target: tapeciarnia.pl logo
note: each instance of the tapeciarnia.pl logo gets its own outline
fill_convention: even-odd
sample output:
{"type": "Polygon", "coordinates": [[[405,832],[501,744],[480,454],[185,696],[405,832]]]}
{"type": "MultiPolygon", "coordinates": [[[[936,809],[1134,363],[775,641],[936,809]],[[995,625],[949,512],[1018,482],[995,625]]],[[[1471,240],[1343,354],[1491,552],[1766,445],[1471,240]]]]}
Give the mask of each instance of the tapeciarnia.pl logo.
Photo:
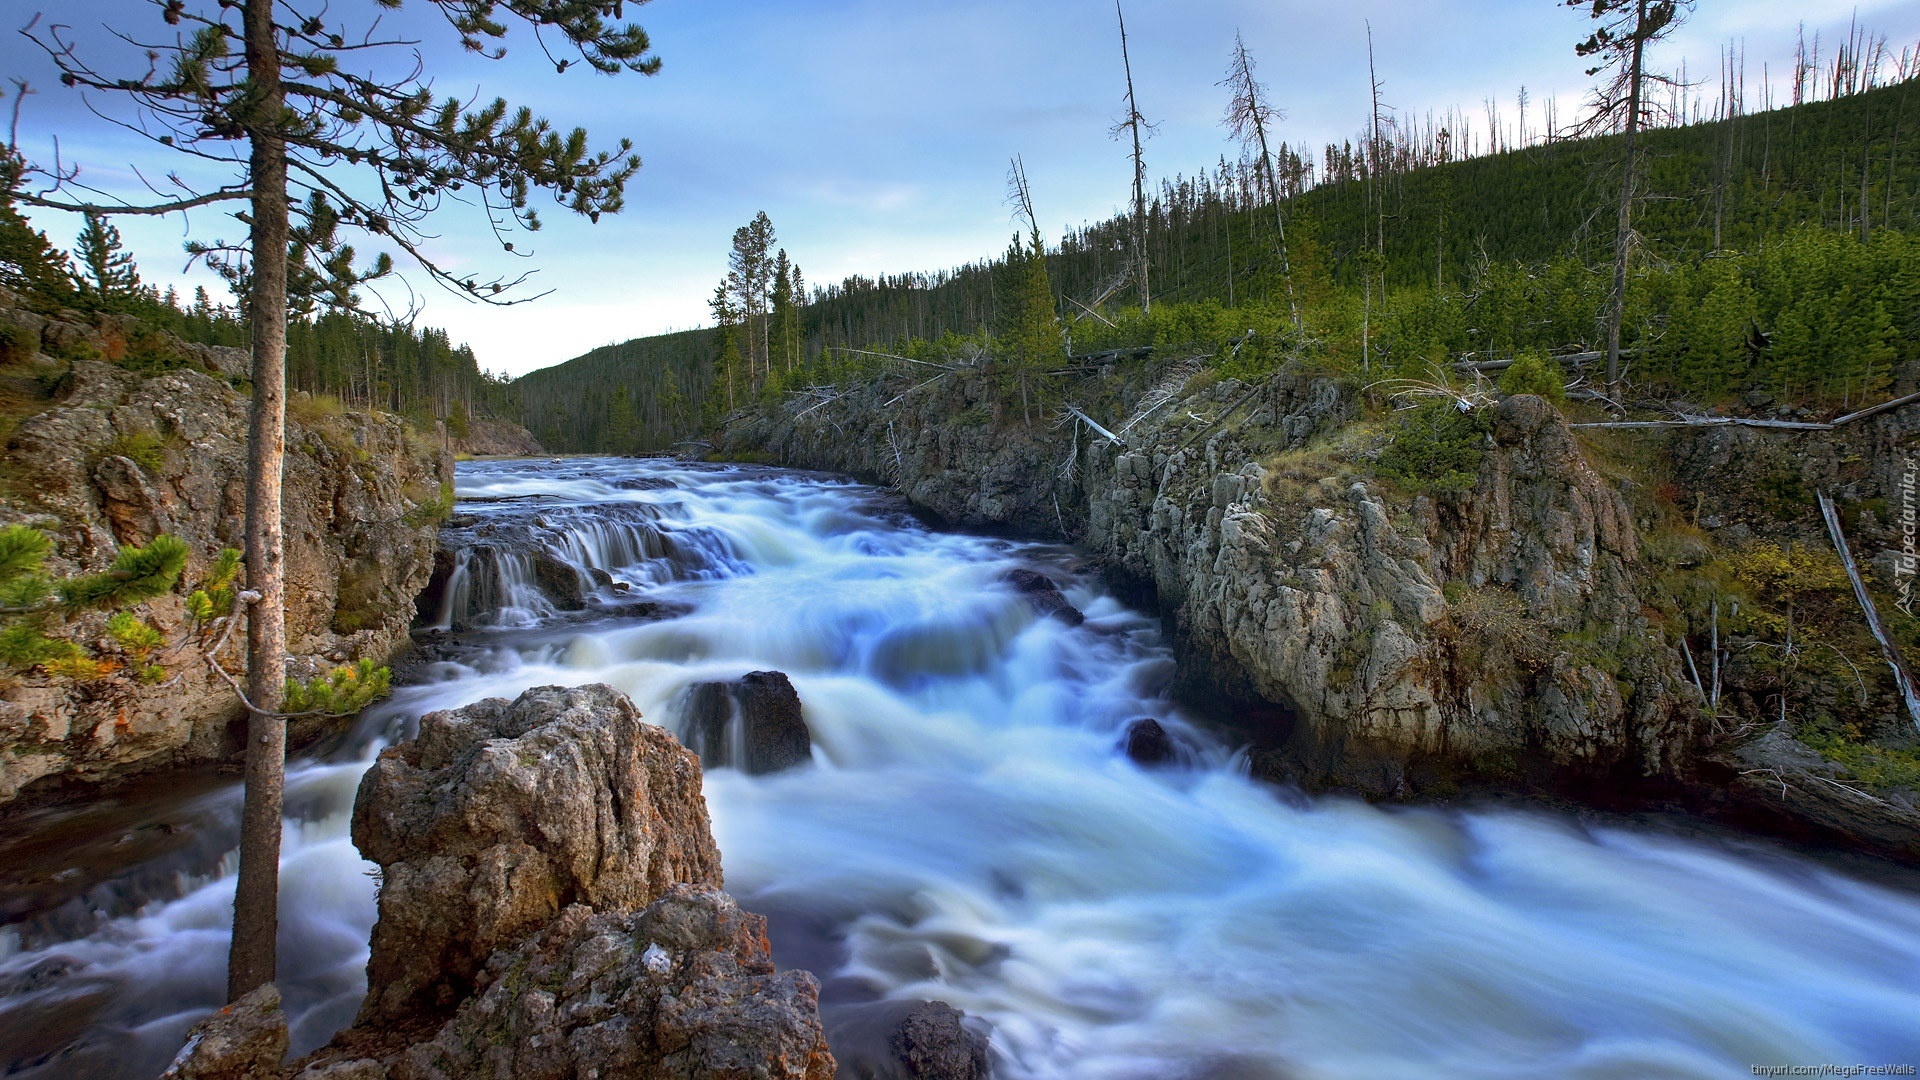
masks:
{"type": "Polygon", "coordinates": [[[1895,567],[1895,578],[1898,594],[1896,606],[1910,617],[1915,615],[1914,582],[1920,567],[1920,511],[1920,499],[1916,493],[1916,480],[1920,473],[1920,459],[1906,457],[1899,483],[1901,506],[1898,517],[1900,544],[1895,567]]]}

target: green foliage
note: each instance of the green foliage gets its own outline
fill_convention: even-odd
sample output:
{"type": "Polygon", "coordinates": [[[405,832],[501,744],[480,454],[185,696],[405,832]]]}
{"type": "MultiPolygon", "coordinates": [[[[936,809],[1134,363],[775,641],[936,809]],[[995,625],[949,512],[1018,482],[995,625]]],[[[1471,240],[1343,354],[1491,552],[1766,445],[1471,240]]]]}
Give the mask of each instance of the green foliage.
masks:
{"type": "Polygon", "coordinates": [[[157,472],[164,466],[166,441],[163,437],[152,431],[139,431],[132,434],[118,436],[104,447],[102,452],[104,456],[120,456],[128,458],[149,472],[157,472]]]}
{"type": "Polygon", "coordinates": [[[51,659],[60,652],[61,643],[47,637],[34,622],[22,619],[0,626],[0,665],[14,669],[29,668],[51,659]]]}
{"type": "Polygon", "coordinates": [[[1804,726],[1799,733],[1802,740],[1825,757],[1846,766],[1853,779],[1869,788],[1885,790],[1920,790],[1920,751],[1913,748],[1890,748],[1852,740],[1830,731],[1810,730],[1804,726]]]}
{"type": "Polygon", "coordinates": [[[0,528],[0,583],[37,572],[52,549],[51,540],[40,530],[18,524],[0,528]]]}
{"type": "MultiPolygon", "coordinates": [[[[79,609],[120,607],[153,598],[173,588],[189,552],[184,540],[164,534],[143,548],[125,548],[107,573],[52,581],[42,572],[45,557],[51,552],[51,541],[43,532],[15,524],[0,530],[0,667],[17,670],[38,666],[53,676],[82,680],[100,679],[120,669],[120,662],[95,656],[74,642],[54,636],[55,596],[70,614],[79,609]]],[[[164,677],[164,671],[152,662],[153,654],[166,644],[162,633],[127,610],[116,611],[106,622],[106,635],[138,677],[151,683],[164,677]]]]}
{"type": "Polygon", "coordinates": [[[1377,462],[1378,472],[1422,489],[1438,492],[1458,492],[1470,489],[1476,480],[1491,424],[1485,409],[1464,409],[1452,398],[1436,398],[1398,412],[1390,441],[1377,462]]]}
{"type": "Polygon", "coordinates": [[[95,307],[112,310],[130,307],[139,295],[141,282],[131,254],[125,251],[119,231],[104,216],[89,212],[85,217],[85,224],[77,240],[75,251],[80,271],[80,286],[84,297],[95,307]]]}
{"type": "Polygon", "coordinates": [[[38,335],[18,324],[8,321],[0,321],[0,367],[23,363],[31,358],[38,351],[39,343],[38,335]]]}
{"type": "Polygon", "coordinates": [[[1537,350],[1529,350],[1516,357],[1512,365],[1503,371],[1497,385],[1502,394],[1533,394],[1544,398],[1558,405],[1564,405],[1566,398],[1565,384],[1558,365],[1537,350]]]}
{"type": "Polygon", "coordinates": [[[120,611],[111,616],[106,626],[107,637],[129,658],[133,666],[143,669],[149,666],[149,661],[153,653],[165,645],[165,638],[158,629],[128,611],[120,611]]]}
{"type": "Polygon", "coordinates": [[[59,583],[57,591],[62,603],[73,609],[101,609],[131,605],[162,595],[173,588],[185,566],[189,553],[187,542],[163,533],[145,546],[123,548],[109,570],[103,573],[76,577],[59,583]]]}
{"type": "Polygon", "coordinates": [[[187,598],[186,607],[191,618],[203,625],[231,611],[234,601],[233,585],[241,565],[241,551],[230,547],[222,550],[206,574],[187,598]]]}
{"type": "Polygon", "coordinates": [[[75,285],[67,257],[51,244],[44,233],[33,229],[14,207],[15,195],[22,187],[25,164],[11,146],[0,147],[0,285],[16,293],[32,308],[52,312],[68,305],[76,298],[75,285]]]}
{"type": "Polygon", "coordinates": [[[391,691],[391,673],[389,668],[375,665],[371,660],[362,659],[354,665],[338,667],[325,676],[303,681],[289,678],[286,683],[283,711],[290,713],[313,713],[342,716],[354,714],[391,691]]]}
{"type": "Polygon", "coordinates": [[[434,496],[420,501],[402,518],[408,526],[417,528],[440,523],[451,515],[456,500],[453,485],[449,483],[442,483],[434,496]]]}

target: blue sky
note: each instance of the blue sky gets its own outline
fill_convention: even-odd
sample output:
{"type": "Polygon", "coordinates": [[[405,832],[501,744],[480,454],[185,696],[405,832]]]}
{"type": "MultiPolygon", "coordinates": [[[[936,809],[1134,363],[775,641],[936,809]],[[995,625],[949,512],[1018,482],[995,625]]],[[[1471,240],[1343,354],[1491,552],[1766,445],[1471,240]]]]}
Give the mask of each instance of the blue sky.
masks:
{"type": "MultiPolygon", "coordinates": [[[[1111,216],[1127,195],[1126,149],[1107,134],[1122,110],[1123,87],[1112,3],[1101,0],[741,0],[731,3],[660,0],[626,10],[650,32],[665,65],[659,76],[603,78],[580,68],[559,77],[524,39],[497,63],[464,54],[417,0],[392,25],[416,29],[439,93],[502,95],[566,125],[583,124],[601,143],[628,136],[646,163],[629,188],[626,212],[592,227],[553,208],[541,232],[516,244],[531,260],[500,254],[476,210],[450,205],[435,221],[434,254],[454,267],[508,273],[537,267],[532,286],[552,294],[517,308],[493,309],[460,300],[413,276],[424,320],[473,345],[484,367],[519,374],[631,336],[701,325],[734,228],[764,209],[810,282],[958,265],[1002,250],[1013,227],[1004,198],[1007,158],[1022,154],[1047,232],[1111,216]]],[[[1548,96],[1569,116],[1588,86],[1571,44],[1586,32],[1584,13],[1543,0],[1353,0],[1345,5],[1289,0],[1127,0],[1127,14],[1140,107],[1160,127],[1145,149],[1151,176],[1191,173],[1232,152],[1219,121],[1226,97],[1218,86],[1236,28],[1242,32],[1274,99],[1290,113],[1278,136],[1308,146],[1352,136],[1367,118],[1366,25],[1370,20],[1385,100],[1408,118],[1459,107],[1484,131],[1484,101],[1495,98],[1513,124],[1517,90],[1528,87],[1535,129],[1548,96]]],[[[1920,40],[1920,1],[1707,0],[1659,57],[1712,82],[1721,45],[1744,38],[1750,84],[1767,62],[1780,83],[1800,21],[1830,49],[1852,17],[1898,46],[1920,40]]],[[[0,34],[0,65],[33,81],[19,136],[28,155],[47,157],[57,136],[62,155],[106,189],[133,184],[132,163],[151,177],[183,164],[87,113],[77,95],[58,86],[30,42],[0,34]]],[[[182,237],[241,236],[239,224],[204,209],[187,222],[126,219],[123,229],[149,281],[195,283],[204,274],[180,274],[182,237]]],[[[49,10],[103,48],[102,24],[158,37],[165,30],[144,0],[90,0],[49,10]]],[[[34,220],[65,244],[78,225],[44,213],[34,220]]],[[[15,0],[6,6],[22,26],[40,4],[15,0]]],[[[365,0],[334,0],[335,12],[371,7],[365,0]]]]}

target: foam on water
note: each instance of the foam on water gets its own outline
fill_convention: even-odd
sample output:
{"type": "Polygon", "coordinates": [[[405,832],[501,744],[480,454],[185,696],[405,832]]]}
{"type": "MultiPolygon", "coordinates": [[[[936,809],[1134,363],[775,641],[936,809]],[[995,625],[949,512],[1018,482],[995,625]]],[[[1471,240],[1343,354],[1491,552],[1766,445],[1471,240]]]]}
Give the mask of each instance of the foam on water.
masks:
{"type": "MultiPolygon", "coordinates": [[[[1292,800],[1244,778],[1244,760],[1165,700],[1172,662],[1155,623],[1063,569],[1073,557],[1060,549],[927,531],[854,484],[769,470],[578,460],[462,464],[458,489],[467,513],[517,528],[584,575],[590,566],[687,612],[658,622],[610,617],[570,623],[496,588],[522,632],[448,662],[367,715],[349,760],[297,765],[290,781],[280,964],[299,1051],[350,1019],[361,992],[374,887],[344,834],[355,782],[372,751],[423,712],[549,683],[608,682],[631,694],[649,719],[673,727],[691,684],[774,668],[791,675],[815,741],[814,767],[763,777],[712,769],[705,786],[731,892],[774,917],[776,954],[816,965],[830,1010],[872,999],[939,998],[991,1022],[1002,1076],[1017,1078],[1688,1078],[1750,1075],[1749,1064],[1920,1061],[1920,892],[1911,876],[1873,884],[1763,844],[1692,839],[1527,810],[1382,809],[1343,799],[1292,800]],[[1155,715],[1191,750],[1187,767],[1143,772],[1116,752],[1128,720],[1155,715]],[[1081,628],[1041,618],[1000,577],[1018,565],[1051,573],[1089,618],[1081,628]],[[660,522],[687,548],[664,573],[662,552],[592,522],[597,507],[625,522],[660,522]]],[[[104,1063],[97,1075],[150,1075],[220,992],[233,884],[224,873],[80,941],[0,953],[0,1032],[66,1002],[91,1002],[77,1055],[28,1067],[22,1075],[66,1075],[75,1062],[104,1063]]]]}

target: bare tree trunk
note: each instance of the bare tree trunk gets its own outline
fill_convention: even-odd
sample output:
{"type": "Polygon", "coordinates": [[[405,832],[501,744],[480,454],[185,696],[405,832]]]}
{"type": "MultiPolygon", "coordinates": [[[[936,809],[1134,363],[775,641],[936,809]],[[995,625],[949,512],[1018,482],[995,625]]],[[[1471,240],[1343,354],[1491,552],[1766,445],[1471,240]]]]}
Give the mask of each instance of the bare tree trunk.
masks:
{"type": "Polygon", "coordinates": [[[1123,14],[1119,0],[1116,0],[1116,13],[1119,23],[1127,92],[1128,118],[1126,122],[1131,134],[1133,171],[1133,241],[1136,273],[1138,280],[1143,313],[1150,313],[1150,296],[1146,239],[1146,205],[1144,197],[1144,164],[1140,130],[1142,119],[1135,97],[1123,14]]]}
{"type": "Polygon", "coordinates": [[[1612,287],[1607,326],[1607,363],[1606,374],[1610,396],[1617,399],[1620,392],[1620,349],[1626,287],[1632,237],[1632,208],[1638,171],[1637,142],[1642,113],[1645,35],[1642,31],[1647,19],[1647,0],[1638,0],[1628,82],[1628,101],[1624,135],[1622,174],[1617,212],[1616,242],[1612,287]]]}
{"type": "Polygon", "coordinates": [[[259,595],[248,610],[247,691],[252,706],[248,726],[241,847],[227,993],[232,1001],[274,979],[277,926],[277,876],[280,848],[286,724],[276,712],[284,693],[286,647],[281,493],[285,419],[286,289],[289,225],[285,142],[279,132],[284,101],[271,0],[247,0],[243,18],[248,75],[261,94],[251,121],[252,282],[248,298],[253,355],[245,545],[246,576],[249,589],[259,595]]]}

